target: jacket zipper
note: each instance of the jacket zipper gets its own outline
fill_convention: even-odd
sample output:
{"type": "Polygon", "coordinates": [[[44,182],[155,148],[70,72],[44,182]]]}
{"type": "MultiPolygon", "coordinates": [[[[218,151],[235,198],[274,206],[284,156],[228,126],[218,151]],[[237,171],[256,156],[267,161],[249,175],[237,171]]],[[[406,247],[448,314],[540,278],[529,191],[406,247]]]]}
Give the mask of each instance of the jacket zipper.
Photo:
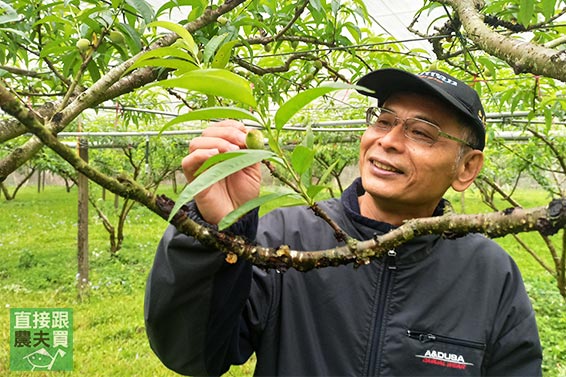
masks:
{"type": "Polygon", "coordinates": [[[438,342],[455,345],[463,346],[478,349],[485,350],[486,344],[484,343],[460,339],[444,336],[434,334],[420,331],[407,330],[407,335],[411,338],[419,340],[421,343],[434,342],[438,342]]]}
{"type": "Polygon", "coordinates": [[[375,318],[375,323],[374,330],[371,336],[370,348],[369,352],[368,365],[365,375],[370,376],[374,375],[379,376],[379,371],[376,371],[376,367],[381,359],[380,355],[382,342],[380,334],[383,327],[383,322],[386,305],[393,275],[393,272],[397,269],[396,262],[396,256],[397,254],[395,250],[389,250],[385,259],[383,272],[381,278],[381,282],[378,293],[377,308],[375,318]]]}

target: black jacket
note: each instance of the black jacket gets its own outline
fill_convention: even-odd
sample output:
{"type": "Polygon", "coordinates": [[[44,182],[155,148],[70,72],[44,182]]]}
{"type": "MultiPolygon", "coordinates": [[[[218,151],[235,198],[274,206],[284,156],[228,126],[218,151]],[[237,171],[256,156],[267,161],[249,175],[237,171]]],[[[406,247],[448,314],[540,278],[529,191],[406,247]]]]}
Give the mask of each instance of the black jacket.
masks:
{"type": "MultiPolygon", "coordinates": [[[[533,310],[515,263],[495,242],[476,234],[452,240],[430,235],[412,240],[383,258],[356,269],[351,265],[325,268],[304,273],[293,270],[285,272],[263,271],[244,261],[232,265],[225,262],[223,253],[206,249],[170,226],[161,241],[147,285],[145,314],[147,330],[151,346],[165,365],[181,374],[202,375],[220,375],[233,364],[244,363],[254,351],[257,357],[256,375],[381,376],[502,375],[529,376],[541,375],[542,353],[533,310]]],[[[272,247],[286,244],[296,250],[319,250],[337,246],[332,229],[306,208],[293,207],[275,210],[260,219],[256,239],[259,244],[272,247]]],[[[338,199],[322,202],[323,209],[351,236],[363,240],[390,230],[391,226],[360,216],[357,198],[363,191],[358,180],[338,199]]],[[[235,230],[250,237],[255,235],[257,217],[249,215],[236,226],[235,230]]]]}

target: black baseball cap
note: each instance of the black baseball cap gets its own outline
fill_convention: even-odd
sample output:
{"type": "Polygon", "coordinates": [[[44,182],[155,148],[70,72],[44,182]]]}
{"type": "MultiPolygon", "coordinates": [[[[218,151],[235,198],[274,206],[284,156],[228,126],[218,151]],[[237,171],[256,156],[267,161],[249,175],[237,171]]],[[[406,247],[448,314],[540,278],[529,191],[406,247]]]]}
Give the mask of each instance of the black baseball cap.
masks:
{"type": "Polygon", "coordinates": [[[473,148],[480,150],[484,150],[486,133],[485,124],[485,113],[479,97],[476,91],[465,83],[444,72],[434,70],[417,74],[393,68],[387,68],[371,72],[361,78],[356,84],[374,91],[370,92],[358,89],[361,94],[377,98],[380,106],[395,92],[414,92],[436,96],[454,108],[468,120],[480,143],[473,148]]]}

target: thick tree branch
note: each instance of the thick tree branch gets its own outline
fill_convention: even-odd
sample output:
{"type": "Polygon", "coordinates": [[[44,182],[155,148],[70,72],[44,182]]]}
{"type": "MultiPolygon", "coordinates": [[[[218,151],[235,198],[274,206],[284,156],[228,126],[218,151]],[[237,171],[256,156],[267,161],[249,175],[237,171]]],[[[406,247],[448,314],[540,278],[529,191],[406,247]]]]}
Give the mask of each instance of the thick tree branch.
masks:
{"type": "MultiPolygon", "coordinates": [[[[357,265],[364,264],[388,251],[416,237],[433,234],[438,234],[448,237],[457,237],[476,232],[480,232],[492,237],[498,237],[508,234],[531,231],[537,231],[544,235],[553,234],[566,226],[566,199],[552,201],[548,207],[541,207],[528,210],[518,208],[501,212],[477,215],[448,215],[437,217],[410,220],[395,230],[371,240],[358,242],[350,240],[347,245],[328,250],[310,251],[295,251],[284,245],[274,248],[266,248],[249,244],[244,239],[201,226],[188,218],[183,207],[171,221],[181,232],[194,237],[204,244],[219,249],[227,254],[227,260],[234,262],[234,256],[242,257],[261,267],[283,269],[294,268],[302,271],[333,265],[353,263],[357,265]]],[[[22,123],[46,145],[68,162],[81,173],[108,190],[125,198],[135,200],[163,218],[167,219],[174,205],[173,201],[163,196],[158,197],[133,180],[126,178],[115,179],[102,174],[80,158],[76,152],[58,141],[56,136],[33,117],[22,118],[22,123]]],[[[7,108],[10,114],[19,112],[19,102],[16,106],[7,108]]]]}
{"type": "MultiPolygon", "coordinates": [[[[217,248],[231,256],[236,255],[244,258],[259,266],[270,268],[307,270],[326,266],[351,263],[362,264],[416,237],[431,234],[440,234],[447,237],[455,237],[475,232],[480,232],[492,237],[529,231],[537,231],[544,235],[555,233],[566,226],[566,199],[552,201],[548,208],[543,207],[527,210],[518,208],[513,210],[480,215],[449,215],[432,218],[411,220],[395,230],[371,240],[358,242],[350,240],[347,245],[330,250],[312,251],[294,251],[283,245],[277,248],[265,248],[249,244],[243,239],[202,227],[187,218],[186,214],[182,209],[171,222],[183,233],[193,236],[204,244],[217,248]]],[[[0,98],[4,111],[17,118],[46,145],[68,162],[77,170],[106,189],[125,198],[134,200],[143,205],[164,219],[168,217],[175,202],[164,197],[156,198],[154,194],[136,182],[127,178],[115,179],[102,174],[80,158],[75,151],[58,141],[56,136],[35,117],[26,112],[21,103],[10,96],[6,96],[6,90],[0,86],[0,98]],[[9,105],[5,107],[5,99],[9,100],[9,105]]]]}
{"type": "MultiPolygon", "coordinates": [[[[528,231],[537,231],[547,234],[555,233],[566,226],[566,199],[552,201],[548,207],[540,207],[527,210],[518,208],[506,211],[475,215],[448,215],[437,217],[410,220],[395,230],[367,241],[350,242],[349,244],[331,249],[314,251],[301,251],[291,250],[287,245],[282,245],[277,248],[267,248],[248,244],[240,238],[218,233],[210,228],[204,235],[202,230],[197,234],[189,233],[202,242],[227,253],[227,261],[234,263],[238,256],[260,267],[284,270],[292,268],[302,271],[318,268],[352,263],[357,266],[368,263],[372,258],[376,258],[412,239],[425,235],[438,234],[448,238],[456,238],[472,233],[482,233],[493,238],[528,231]]],[[[174,204],[170,199],[163,196],[157,198],[157,204],[165,212],[170,211],[174,204]]],[[[182,211],[174,222],[183,220],[182,211]]],[[[179,230],[183,232],[182,226],[179,230]]]]}
{"type": "Polygon", "coordinates": [[[467,33],[467,37],[475,43],[482,50],[505,61],[518,73],[529,72],[535,74],[557,79],[566,82],[566,51],[555,50],[543,46],[502,35],[489,28],[485,23],[482,15],[479,11],[475,0],[437,0],[437,2],[451,6],[458,15],[458,17],[467,33]]]}
{"type": "MultiPolygon", "coordinates": [[[[9,140],[11,140],[25,133],[27,130],[17,119],[11,118],[8,118],[0,120],[0,143],[3,143],[9,140]]],[[[0,161],[0,167],[2,164],[0,161]]]]}
{"type": "MultiPolygon", "coordinates": [[[[542,258],[517,234],[513,234],[512,236],[523,249],[528,253],[548,272],[552,275],[556,274],[554,270],[547,264],[543,258],[542,258]]],[[[512,193],[508,193],[495,182],[487,178],[483,177],[481,181],[490,186],[493,191],[498,193],[504,201],[505,201],[517,208],[522,206],[511,197],[512,193]]],[[[480,180],[475,181],[475,185],[480,189],[484,198],[484,201],[492,210],[497,211],[493,196],[488,194],[487,190],[483,185],[479,184],[480,180]]],[[[550,239],[547,235],[543,235],[539,233],[549,250],[553,258],[555,268],[559,266],[556,261],[556,250],[550,239]]],[[[516,184],[518,179],[517,177],[516,184]]]]}
{"type": "Polygon", "coordinates": [[[4,70],[15,75],[21,76],[32,77],[36,77],[47,76],[50,74],[47,72],[39,72],[20,68],[16,67],[6,66],[0,66],[0,69],[4,70]]]}
{"type": "MultiPolygon", "coordinates": [[[[3,182],[7,177],[10,174],[25,163],[28,159],[24,158],[30,151],[34,154],[38,152],[42,146],[41,142],[35,136],[23,146],[17,148],[0,161],[0,182],[3,182]]],[[[11,93],[0,83],[0,109],[17,119],[23,124],[31,122],[39,122],[36,116],[36,113],[22,106],[21,101],[11,93]]],[[[14,130],[15,127],[11,127],[11,132],[16,132],[19,130],[14,130]]]]}

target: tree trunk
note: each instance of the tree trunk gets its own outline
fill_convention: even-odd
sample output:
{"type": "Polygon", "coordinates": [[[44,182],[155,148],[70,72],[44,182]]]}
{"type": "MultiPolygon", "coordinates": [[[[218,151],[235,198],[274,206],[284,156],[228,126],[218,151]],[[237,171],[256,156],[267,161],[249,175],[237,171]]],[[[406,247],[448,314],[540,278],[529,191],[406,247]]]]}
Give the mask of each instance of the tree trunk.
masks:
{"type": "Polygon", "coordinates": [[[7,201],[12,200],[13,198],[10,194],[7,188],[2,181],[1,183],[0,181],[0,188],[4,196],[7,201]]]}
{"type": "MultiPolygon", "coordinates": [[[[88,199],[89,181],[86,176],[79,172],[78,177],[78,243],[77,262],[78,266],[77,283],[78,299],[81,300],[88,297],[89,277],[88,241],[88,199]]],[[[79,140],[79,157],[83,160],[88,163],[88,147],[79,140]]]]}
{"type": "Polygon", "coordinates": [[[41,191],[41,177],[43,173],[43,171],[39,170],[37,176],[37,192],[40,193],[41,191]]]}

